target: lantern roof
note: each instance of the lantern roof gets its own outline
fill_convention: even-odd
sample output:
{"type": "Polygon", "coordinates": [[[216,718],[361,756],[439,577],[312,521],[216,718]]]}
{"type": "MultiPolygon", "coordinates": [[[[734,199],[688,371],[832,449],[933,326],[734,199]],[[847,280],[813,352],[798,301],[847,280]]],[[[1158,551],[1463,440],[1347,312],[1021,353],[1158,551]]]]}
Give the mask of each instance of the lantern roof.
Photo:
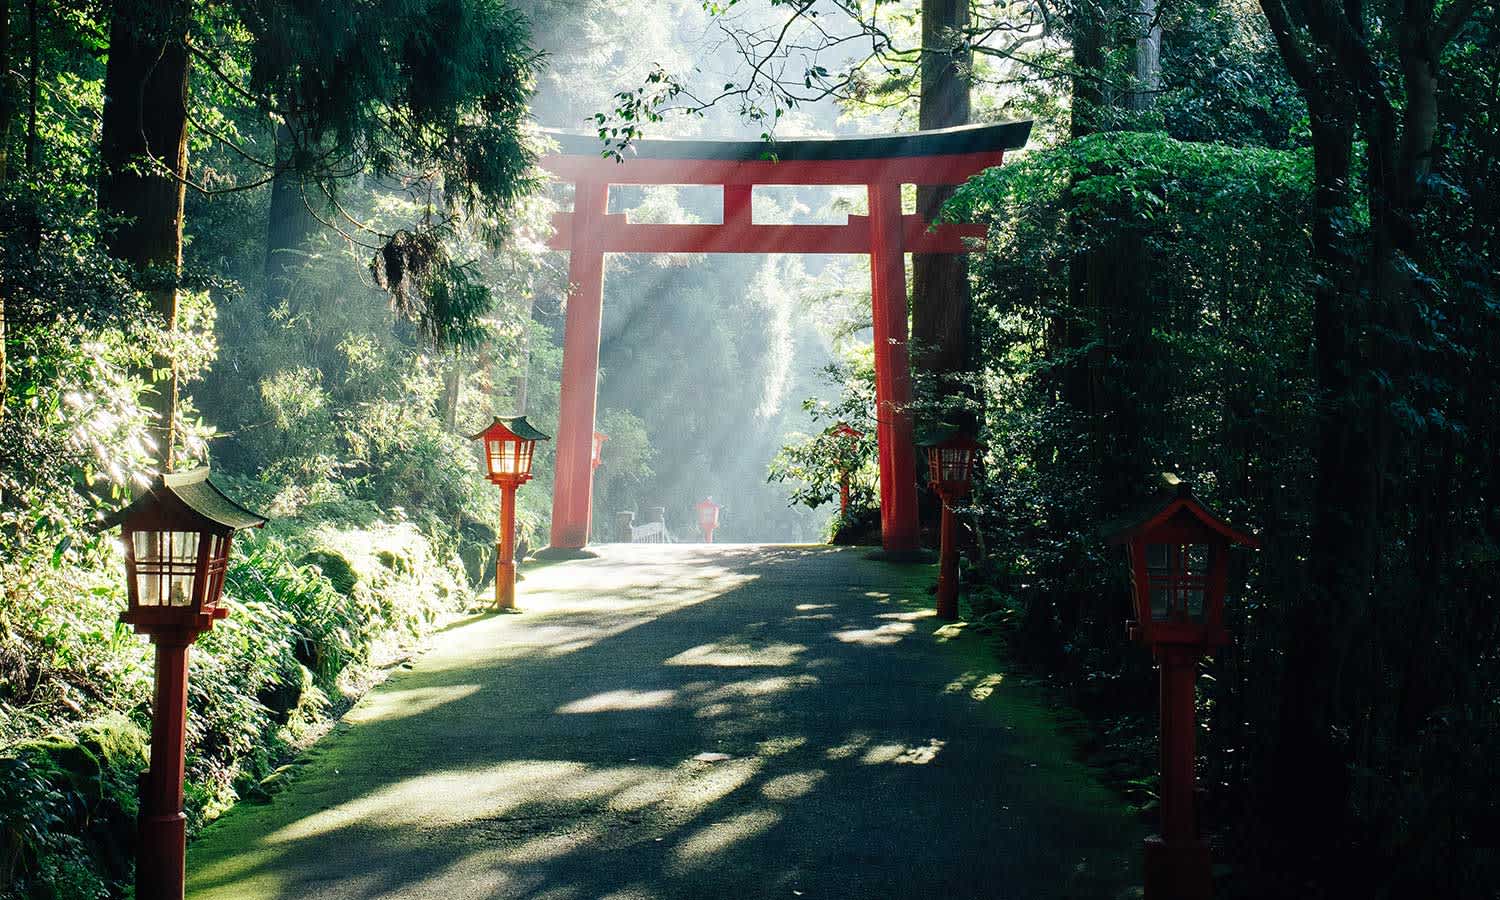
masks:
{"type": "Polygon", "coordinates": [[[500,436],[509,436],[527,441],[550,440],[550,436],[541,432],[529,423],[524,415],[509,417],[494,417],[492,423],[480,432],[473,435],[469,439],[477,440],[491,436],[498,428],[502,432],[500,436]]]}
{"type": "Polygon", "coordinates": [[[1122,543],[1169,520],[1184,511],[1212,531],[1217,533],[1230,543],[1243,544],[1259,550],[1260,544],[1257,538],[1226,523],[1194,496],[1188,484],[1173,473],[1161,473],[1156,480],[1157,489],[1151,498],[1130,513],[1107,524],[1104,529],[1109,543],[1122,543]]]}
{"type": "Polygon", "coordinates": [[[243,507],[220,490],[209,478],[209,467],[203,466],[185,472],[159,474],[144,494],[127,506],[106,517],[98,527],[102,529],[118,526],[138,514],[149,510],[172,506],[174,501],[211,524],[232,530],[263,526],[267,521],[266,517],[243,507]]]}
{"type": "Polygon", "coordinates": [[[934,448],[945,448],[958,447],[976,450],[982,447],[979,441],[968,432],[957,429],[950,429],[930,433],[926,438],[920,442],[920,446],[934,448]]]}

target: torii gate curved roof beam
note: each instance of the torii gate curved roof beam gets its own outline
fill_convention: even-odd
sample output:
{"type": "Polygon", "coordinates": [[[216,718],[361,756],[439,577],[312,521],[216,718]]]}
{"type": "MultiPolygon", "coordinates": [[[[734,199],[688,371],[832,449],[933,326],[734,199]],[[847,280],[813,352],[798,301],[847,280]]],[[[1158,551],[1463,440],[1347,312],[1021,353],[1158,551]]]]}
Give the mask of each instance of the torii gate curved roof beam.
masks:
{"type": "Polygon", "coordinates": [[[597,134],[543,133],[558,144],[560,152],[541,159],[541,166],[565,181],[603,181],[610,184],[763,184],[768,185],[957,184],[983,169],[1000,164],[1004,151],[1024,148],[1032,126],[1030,121],[960,126],[912,133],[767,141],[684,139],[640,139],[631,143],[623,162],[601,156],[601,143],[597,134]]]}

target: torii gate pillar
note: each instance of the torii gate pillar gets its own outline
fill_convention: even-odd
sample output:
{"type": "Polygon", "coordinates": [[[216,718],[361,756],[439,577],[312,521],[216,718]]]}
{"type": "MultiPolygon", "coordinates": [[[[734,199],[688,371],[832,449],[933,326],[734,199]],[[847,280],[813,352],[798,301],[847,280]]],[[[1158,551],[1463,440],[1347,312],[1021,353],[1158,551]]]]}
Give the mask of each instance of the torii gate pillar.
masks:
{"type": "Polygon", "coordinates": [[[563,364],[557,441],[555,449],[553,508],[550,533],[550,548],[580,551],[588,542],[591,518],[592,468],[592,443],[596,414],[598,364],[602,324],[603,250],[598,238],[607,208],[607,184],[583,181],[576,183],[568,277],[570,293],[566,305],[563,364]]]}
{"type": "Polygon", "coordinates": [[[873,335],[876,382],[876,407],[882,546],[889,553],[904,554],[918,550],[919,530],[911,401],[905,256],[903,247],[900,185],[874,184],[868,186],[873,335]]]}
{"type": "Polygon", "coordinates": [[[801,253],[870,255],[883,548],[895,556],[917,551],[919,538],[909,362],[905,253],[962,253],[970,249],[965,240],[983,237],[983,227],[952,224],[936,225],[901,212],[901,185],[952,185],[1001,162],[1004,150],[1025,146],[1031,122],[1013,122],[892,135],[778,142],[770,160],[763,142],[644,140],[632,144],[636,155],[620,163],[599,158],[597,136],[552,134],[564,152],[543,158],[542,166],[575,186],[575,211],[557,214],[551,248],[571,251],[555,473],[550,553],[561,556],[582,551],[589,537],[592,487],[591,454],[595,419],[605,253],[801,253]],[[724,187],[723,224],[635,224],[606,211],[609,184],[710,184],[724,187]],[[864,185],[868,192],[869,216],[849,216],[845,225],[756,224],[749,203],[755,185],[864,185]]]}

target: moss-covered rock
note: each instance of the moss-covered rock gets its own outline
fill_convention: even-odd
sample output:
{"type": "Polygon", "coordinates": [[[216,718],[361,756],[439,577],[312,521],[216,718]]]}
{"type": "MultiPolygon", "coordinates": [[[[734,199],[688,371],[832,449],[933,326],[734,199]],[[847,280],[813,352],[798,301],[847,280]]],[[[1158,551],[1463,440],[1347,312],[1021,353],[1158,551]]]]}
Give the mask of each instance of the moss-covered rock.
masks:
{"type": "Polygon", "coordinates": [[[303,555],[299,560],[299,564],[316,566],[335,589],[346,596],[353,596],[357,578],[354,568],[347,559],[335,551],[325,548],[318,548],[303,555]]]}
{"type": "Polygon", "coordinates": [[[130,881],[133,870],[135,823],[138,806],[138,778],[147,765],[147,738],[142,728],[118,712],[84,725],[72,733],[55,734],[16,746],[5,760],[0,760],[0,829],[13,836],[26,864],[18,868],[30,873],[28,884],[7,886],[31,897],[113,896],[130,881]]]}

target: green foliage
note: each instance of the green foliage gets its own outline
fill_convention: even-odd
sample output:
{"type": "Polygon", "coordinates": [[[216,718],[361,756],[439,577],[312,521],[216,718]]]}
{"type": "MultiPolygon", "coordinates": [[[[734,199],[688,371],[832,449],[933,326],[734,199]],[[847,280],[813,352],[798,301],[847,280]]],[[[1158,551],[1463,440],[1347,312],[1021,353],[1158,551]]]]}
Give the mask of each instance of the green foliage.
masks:
{"type": "Polygon", "coordinates": [[[71,735],[54,735],[17,746],[0,756],[0,836],[4,836],[4,856],[0,858],[0,896],[51,898],[58,900],[94,900],[123,895],[132,877],[137,776],[146,766],[145,732],[123,716],[115,715],[94,722],[71,735]]]}
{"type": "Polygon", "coordinates": [[[792,442],[783,445],[769,464],[768,481],[794,483],[789,501],[813,508],[832,502],[840,502],[842,477],[849,477],[851,518],[856,517],[860,511],[877,505],[876,483],[877,477],[873,357],[848,366],[833,364],[823,370],[824,379],[839,389],[839,399],[835,403],[812,398],[804,401],[803,408],[814,423],[826,423],[824,428],[811,435],[791,434],[792,442]],[[839,433],[839,425],[846,425],[860,433],[858,438],[839,433]]]}
{"type": "Polygon", "coordinates": [[[289,3],[278,0],[237,0],[232,5],[243,33],[226,25],[211,37],[244,43],[224,49],[242,59],[248,76],[246,88],[291,128],[295,147],[288,160],[293,169],[322,183],[352,172],[440,178],[448,201],[497,209],[524,194],[530,187],[527,170],[533,159],[524,142],[521,127],[538,60],[528,44],[528,26],[514,7],[496,0],[431,0],[367,3],[289,3]]]}

